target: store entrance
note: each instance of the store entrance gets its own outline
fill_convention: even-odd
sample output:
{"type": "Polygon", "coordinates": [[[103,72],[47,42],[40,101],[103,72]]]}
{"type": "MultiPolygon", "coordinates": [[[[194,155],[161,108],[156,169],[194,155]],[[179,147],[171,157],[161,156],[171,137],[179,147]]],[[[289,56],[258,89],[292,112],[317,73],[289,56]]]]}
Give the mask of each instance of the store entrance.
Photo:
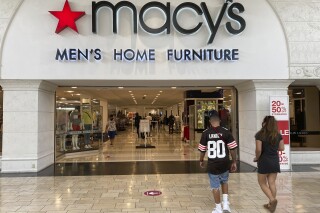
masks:
{"type": "Polygon", "coordinates": [[[142,161],[191,161],[200,159],[197,148],[200,136],[203,130],[208,127],[208,112],[213,109],[219,111],[221,119],[221,125],[231,130],[235,138],[238,138],[236,106],[236,93],[234,88],[229,87],[131,87],[73,87],[58,87],[56,94],[56,120],[55,159],[56,163],[81,162],[119,162],[142,161]]]}

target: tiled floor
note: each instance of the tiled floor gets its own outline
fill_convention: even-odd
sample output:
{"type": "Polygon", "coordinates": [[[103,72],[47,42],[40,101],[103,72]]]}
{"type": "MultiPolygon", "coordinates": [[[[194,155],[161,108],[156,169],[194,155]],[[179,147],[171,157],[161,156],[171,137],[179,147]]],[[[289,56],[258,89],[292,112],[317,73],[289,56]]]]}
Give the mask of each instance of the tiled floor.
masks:
{"type": "MultiPolygon", "coordinates": [[[[214,202],[209,188],[207,174],[198,167],[198,152],[195,144],[187,144],[181,141],[179,134],[171,135],[166,134],[152,139],[156,149],[138,149],[134,148],[142,141],[136,141],[135,135],[123,132],[118,134],[116,143],[112,148],[108,143],[104,145],[101,152],[90,156],[73,158],[63,158],[56,164],[32,177],[28,174],[0,174],[0,213],[7,212],[20,212],[85,213],[89,212],[132,213],[211,213],[214,206],[214,202]],[[147,196],[143,193],[150,190],[158,190],[163,193],[159,196],[147,196]]],[[[276,212],[283,213],[305,212],[316,213],[320,212],[320,165],[294,167],[294,172],[284,172],[279,174],[277,182],[279,203],[276,212]]],[[[267,212],[262,205],[268,201],[258,185],[253,167],[240,163],[240,173],[234,173],[230,175],[229,188],[232,213],[262,213],[267,212]]]]}
{"type": "MultiPolygon", "coordinates": [[[[69,213],[100,212],[127,213],[131,212],[158,213],[210,213],[214,206],[213,199],[208,187],[207,174],[164,174],[162,175],[130,175],[116,176],[46,177],[8,178],[0,178],[0,212],[40,212],[69,213]],[[145,196],[144,192],[149,190],[160,190],[163,195],[152,197],[145,196]]],[[[276,212],[305,212],[316,213],[320,211],[320,172],[309,172],[307,173],[281,173],[277,179],[279,204],[276,212]]],[[[257,183],[255,173],[235,173],[230,176],[230,200],[233,213],[241,212],[246,213],[254,212],[258,213],[268,212],[261,207],[266,202],[266,198],[261,191],[257,183]]]]}
{"type": "Polygon", "coordinates": [[[195,160],[199,160],[199,152],[197,149],[198,142],[184,143],[181,139],[181,133],[168,134],[168,130],[162,129],[157,135],[157,131],[152,131],[151,137],[146,140],[142,139],[138,139],[135,130],[128,129],[127,131],[118,131],[118,135],[116,136],[115,141],[113,146],[111,146],[109,141],[105,143],[103,143],[102,148],[99,153],[77,157],[67,156],[57,159],[57,162],[61,163],[74,162],[112,162],[145,161],[174,161],[195,160]],[[135,147],[146,142],[156,147],[153,149],[138,149],[135,147]]]}

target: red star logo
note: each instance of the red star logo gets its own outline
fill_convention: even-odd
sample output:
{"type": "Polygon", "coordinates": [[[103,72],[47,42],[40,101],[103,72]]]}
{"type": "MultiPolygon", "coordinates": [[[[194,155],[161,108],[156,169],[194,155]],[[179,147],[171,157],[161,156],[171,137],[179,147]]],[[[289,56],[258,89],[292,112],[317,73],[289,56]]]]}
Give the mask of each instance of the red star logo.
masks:
{"type": "Polygon", "coordinates": [[[77,32],[78,34],[78,30],[75,22],[80,18],[85,15],[85,12],[83,11],[71,11],[71,9],[68,0],[66,0],[62,11],[48,11],[57,18],[59,19],[59,20],[55,33],[59,33],[68,27],[77,32]]]}

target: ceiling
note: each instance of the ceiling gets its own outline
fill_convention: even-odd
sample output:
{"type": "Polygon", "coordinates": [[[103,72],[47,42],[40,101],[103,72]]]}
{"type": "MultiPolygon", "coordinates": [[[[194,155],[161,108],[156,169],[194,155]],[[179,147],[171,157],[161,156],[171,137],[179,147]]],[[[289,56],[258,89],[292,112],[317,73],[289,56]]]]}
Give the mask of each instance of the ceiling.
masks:
{"type": "Polygon", "coordinates": [[[222,88],[220,87],[178,87],[174,88],[168,87],[126,87],[122,88],[116,87],[79,87],[75,88],[69,87],[59,87],[57,90],[57,101],[67,102],[72,103],[72,101],[76,101],[77,104],[81,100],[79,99],[85,97],[100,100],[107,100],[109,105],[114,105],[119,107],[123,106],[140,105],[148,106],[153,105],[159,107],[165,107],[172,106],[183,101],[185,91],[190,90],[201,90],[204,92],[212,92],[222,88]]]}

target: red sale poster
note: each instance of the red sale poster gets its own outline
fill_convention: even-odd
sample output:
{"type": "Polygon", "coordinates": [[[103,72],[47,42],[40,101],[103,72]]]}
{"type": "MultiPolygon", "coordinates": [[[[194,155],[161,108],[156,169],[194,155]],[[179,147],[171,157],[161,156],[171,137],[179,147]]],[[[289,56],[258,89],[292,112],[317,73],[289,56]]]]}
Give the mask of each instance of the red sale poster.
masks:
{"type": "Polygon", "coordinates": [[[274,116],[278,122],[278,125],[279,131],[283,138],[284,142],[284,151],[279,152],[279,155],[280,167],[282,171],[290,171],[291,169],[290,152],[290,141],[289,110],[289,97],[287,96],[270,96],[270,115],[274,116]]]}

